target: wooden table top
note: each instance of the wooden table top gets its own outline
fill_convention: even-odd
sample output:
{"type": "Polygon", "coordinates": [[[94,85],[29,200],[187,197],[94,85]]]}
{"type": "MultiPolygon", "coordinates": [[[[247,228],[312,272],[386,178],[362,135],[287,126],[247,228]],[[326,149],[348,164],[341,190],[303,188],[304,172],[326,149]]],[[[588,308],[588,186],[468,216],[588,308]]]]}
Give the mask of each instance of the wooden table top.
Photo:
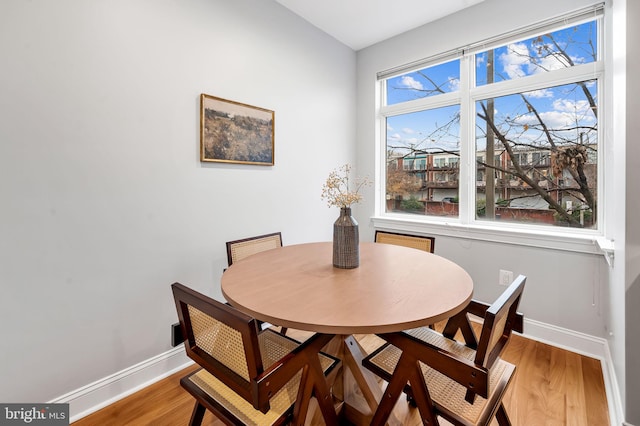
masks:
{"type": "Polygon", "coordinates": [[[444,258],[424,251],[393,245],[367,242],[360,244],[360,267],[353,269],[340,269],[332,266],[332,242],[321,242],[286,246],[256,254],[234,263],[223,273],[221,283],[223,296],[236,308],[260,320],[290,328],[333,334],[379,333],[394,332],[434,323],[447,318],[462,310],[469,302],[473,293],[473,281],[466,271],[456,264],[444,258]]]}

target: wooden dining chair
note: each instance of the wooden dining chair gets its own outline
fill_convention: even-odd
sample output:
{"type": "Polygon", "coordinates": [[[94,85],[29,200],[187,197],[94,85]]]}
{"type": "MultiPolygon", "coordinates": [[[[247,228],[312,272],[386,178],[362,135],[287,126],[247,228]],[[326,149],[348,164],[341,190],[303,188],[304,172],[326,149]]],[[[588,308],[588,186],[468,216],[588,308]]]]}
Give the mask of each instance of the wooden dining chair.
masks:
{"type": "Polygon", "coordinates": [[[374,240],[377,243],[384,243],[414,248],[432,253],[434,252],[435,238],[431,237],[414,235],[398,233],[376,230],[374,240]]]}
{"type": "MultiPolygon", "coordinates": [[[[427,252],[434,253],[435,239],[434,237],[421,236],[376,230],[374,238],[374,242],[379,243],[391,244],[401,246],[422,250],[427,252]]],[[[433,324],[428,326],[431,328],[436,328],[433,324]]]]}
{"type": "Polygon", "coordinates": [[[282,247],[282,239],[281,232],[277,232],[273,233],[261,235],[226,242],[228,265],[230,267],[233,263],[252,255],[267,250],[282,247]]]}
{"type": "Polygon", "coordinates": [[[315,396],[325,422],[329,425],[337,425],[337,418],[326,378],[341,361],[319,351],[332,339],[333,335],[315,334],[303,344],[269,329],[263,331],[259,329],[256,320],[223,303],[217,301],[178,283],[173,283],[172,290],[181,326],[186,339],[184,343],[187,355],[202,367],[181,379],[181,384],[196,400],[189,425],[200,425],[207,409],[226,424],[270,425],[291,423],[297,425],[304,424],[311,398],[315,396]]]}
{"type": "MultiPolygon", "coordinates": [[[[226,242],[227,257],[228,261],[228,266],[251,255],[264,251],[280,247],[282,247],[282,240],[281,231],[272,233],[245,238],[226,242]]],[[[270,324],[259,321],[261,328],[271,327],[271,324],[270,324]]],[[[287,327],[281,327],[280,332],[281,334],[285,335],[287,331],[287,327]]]]}
{"type": "MultiPolygon", "coordinates": [[[[239,240],[227,241],[225,244],[227,248],[227,261],[229,267],[235,262],[253,254],[259,253],[266,250],[282,247],[282,233],[278,232],[274,232],[270,234],[258,235],[254,237],[243,238],[239,240]]],[[[171,324],[171,346],[179,346],[184,340],[185,336],[182,334],[179,323],[171,324]]],[[[257,321],[261,328],[266,328],[271,327],[271,324],[260,321],[257,321]]],[[[287,333],[286,327],[282,327],[279,332],[283,335],[287,333]]],[[[227,270],[226,267],[223,272],[227,270]]]]}
{"type": "Polygon", "coordinates": [[[371,424],[376,426],[384,424],[401,393],[405,391],[410,401],[418,408],[424,424],[438,425],[437,414],[455,425],[488,425],[495,416],[500,426],[510,424],[502,399],[515,372],[516,366],[501,359],[500,355],[513,331],[522,332],[523,318],[517,311],[526,280],[525,276],[520,275],[491,306],[473,301],[468,308],[450,319],[442,334],[427,327],[422,327],[397,333],[379,334],[387,342],[363,360],[362,365],[389,382],[371,424]],[[477,340],[467,314],[473,314],[484,318],[480,336],[477,340]],[[465,343],[454,340],[456,332],[461,330],[465,343]]]}
{"type": "MultiPolygon", "coordinates": [[[[282,241],[281,232],[272,233],[225,242],[229,267],[232,263],[259,252],[275,248],[282,247],[282,241]]],[[[174,347],[179,345],[183,342],[185,337],[182,333],[179,323],[174,323],[171,327],[171,345],[174,347]]],[[[258,321],[261,328],[267,328],[271,326],[270,324],[258,321]]],[[[288,329],[283,327],[279,330],[281,334],[285,335],[288,329]]]]}

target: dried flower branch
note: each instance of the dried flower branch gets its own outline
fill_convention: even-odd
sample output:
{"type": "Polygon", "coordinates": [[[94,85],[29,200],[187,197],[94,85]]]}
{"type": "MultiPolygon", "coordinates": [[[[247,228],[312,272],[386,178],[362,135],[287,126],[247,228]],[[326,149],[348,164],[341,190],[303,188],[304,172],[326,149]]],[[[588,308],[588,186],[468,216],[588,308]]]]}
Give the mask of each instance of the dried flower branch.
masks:
{"type": "Polygon", "coordinates": [[[342,208],[347,208],[363,199],[359,192],[363,186],[371,185],[371,181],[367,177],[361,178],[356,178],[354,183],[355,189],[350,191],[350,178],[351,164],[345,164],[331,172],[322,188],[321,198],[327,201],[328,206],[336,206],[342,208]]]}

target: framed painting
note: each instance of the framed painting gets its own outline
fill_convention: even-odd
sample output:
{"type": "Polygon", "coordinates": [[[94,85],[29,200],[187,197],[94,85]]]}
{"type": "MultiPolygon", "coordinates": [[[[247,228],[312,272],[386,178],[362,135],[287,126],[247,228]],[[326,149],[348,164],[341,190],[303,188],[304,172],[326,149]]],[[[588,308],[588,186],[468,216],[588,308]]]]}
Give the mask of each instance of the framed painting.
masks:
{"type": "Polygon", "coordinates": [[[201,132],[200,138],[201,162],[218,162],[263,165],[274,165],[274,127],[275,115],[274,111],[208,95],[201,94],[200,122],[201,132]]]}

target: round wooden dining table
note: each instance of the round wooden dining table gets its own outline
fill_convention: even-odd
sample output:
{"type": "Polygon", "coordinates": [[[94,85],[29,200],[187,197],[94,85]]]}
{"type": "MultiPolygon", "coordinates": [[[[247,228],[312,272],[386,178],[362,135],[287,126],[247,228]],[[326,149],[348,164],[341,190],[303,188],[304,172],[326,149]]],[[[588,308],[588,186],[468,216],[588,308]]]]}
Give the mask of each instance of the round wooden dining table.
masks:
{"type": "Polygon", "coordinates": [[[262,321],[289,328],[336,335],[336,344],[331,352],[344,360],[343,364],[353,375],[358,389],[351,391],[348,384],[344,384],[343,400],[347,402],[355,394],[365,398],[369,411],[365,414],[362,405],[356,410],[347,410],[349,422],[363,425],[375,410],[382,393],[373,375],[361,366],[362,358],[367,354],[352,335],[396,332],[430,324],[449,318],[462,310],[472,298],[473,282],[468,273],[456,263],[431,253],[411,248],[387,244],[365,242],[360,244],[360,266],[353,269],[342,269],[332,266],[332,242],[319,242],[285,246],[258,253],[232,264],[222,275],[221,290],[228,302],[239,310],[262,321]]]}
{"type": "Polygon", "coordinates": [[[232,264],[223,275],[221,283],[223,296],[234,306],[257,319],[286,327],[331,334],[379,333],[395,332],[434,323],[452,316],[462,310],[470,301],[473,291],[473,281],[467,272],[456,263],[431,253],[395,245],[365,242],[360,244],[360,267],[352,269],[339,269],[332,265],[332,242],[321,242],[286,246],[262,252],[232,264]]]}

